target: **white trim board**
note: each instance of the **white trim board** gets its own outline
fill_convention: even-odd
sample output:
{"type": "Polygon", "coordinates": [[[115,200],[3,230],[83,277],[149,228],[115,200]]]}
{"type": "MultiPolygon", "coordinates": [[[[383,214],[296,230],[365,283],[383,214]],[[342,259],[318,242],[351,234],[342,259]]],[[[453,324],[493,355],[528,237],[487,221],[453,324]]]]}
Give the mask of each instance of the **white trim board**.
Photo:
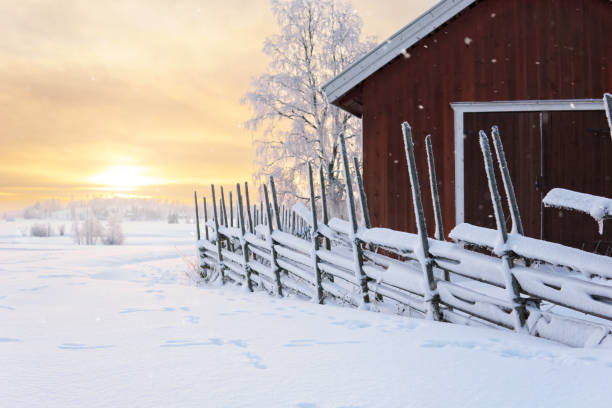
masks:
{"type": "Polygon", "coordinates": [[[515,101],[473,102],[455,102],[450,104],[454,112],[455,182],[455,218],[456,226],[464,222],[465,213],[464,176],[464,113],[487,112],[513,112],[568,111],[581,111],[604,110],[604,105],[602,99],[567,99],[565,100],[537,100],[515,101]]]}

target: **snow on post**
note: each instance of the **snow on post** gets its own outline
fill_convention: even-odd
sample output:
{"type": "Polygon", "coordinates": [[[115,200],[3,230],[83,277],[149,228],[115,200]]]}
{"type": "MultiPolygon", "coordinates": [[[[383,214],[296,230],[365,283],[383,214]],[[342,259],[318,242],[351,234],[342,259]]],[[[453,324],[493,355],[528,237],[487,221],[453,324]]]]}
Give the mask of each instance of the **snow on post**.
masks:
{"type": "Polygon", "coordinates": [[[494,172],[493,161],[488,139],[483,130],[479,131],[480,139],[480,144],[483,155],[484,162],[496,223],[498,234],[498,246],[501,247],[502,267],[502,274],[508,298],[513,303],[514,331],[525,331],[526,311],[524,307],[521,303],[519,285],[511,270],[513,263],[507,247],[508,235],[506,228],[504,215],[499,192],[494,172]]]}
{"type": "Polygon", "coordinates": [[[544,205],[548,207],[552,207],[577,211],[590,215],[598,224],[599,228],[599,234],[603,235],[603,220],[612,218],[612,199],[574,191],[561,188],[555,188],[550,190],[543,200],[544,205]]]}
{"type": "Polygon", "coordinates": [[[246,231],[245,227],[243,206],[243,202],[239,183],[237,183],[236,187],[238,210],[238,214],[240,226],[240,230],[241,234],[240,240],[243,257],[243,268],[245,273],[246,279],[246,286],[249,292],[253,292],[253,286],[251,274],[251,269],[249,265],[248,244],[245,238],[246,231]]]}
{"type": "Polygon", "coordinates": [[[441,320],[441,316],[439,308],[439,297],[433,273],[433,268],[431,256],[429,252],[429,245],[419,183],[413,144],[411,128],[407,121],[402,124],[402,129],[404,140],[405,152],[407,160],[412,192],[415,219],[417,224],[417,231],[420,239],[416,249],[415,254],[420,264],[423,275],[423,284],[424,300],[426,307],[426,316],[428,319],[441,320]]]}

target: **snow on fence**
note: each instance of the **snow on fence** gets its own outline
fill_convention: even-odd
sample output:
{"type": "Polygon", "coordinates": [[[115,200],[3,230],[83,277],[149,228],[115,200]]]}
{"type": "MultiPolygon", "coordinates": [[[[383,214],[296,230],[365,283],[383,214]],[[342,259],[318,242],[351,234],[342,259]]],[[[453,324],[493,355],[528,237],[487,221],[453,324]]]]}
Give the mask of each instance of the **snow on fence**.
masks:
{"type": "Polygon", "coordinates": [[[250,291],[263,290],[277,296],[292,294],[321,303],[332,302],[377,310],[385,309],[435,320],[463,324],[499,327],[560,342],[575,347],[612,346],[612,258],[524,236],[519,210],[498,129],[493,126],[492,137],[513,227],[508,232],[488,136],[481,130],[480,139],[497,228],[489,229],[464,223],[455,227],[449,235],[455,242],[445,241],[430,136],[426,138],[429,172],[435,216],[435,238],[428,238],[410,126],[405,122],[402,126],[410,179],[417,234],[371,227],[363,184],[357,165],[351,171],[342,134],[341,147],[349,220],[328,219],[323,168],[319,168],[319,193],[321,216],[317,211],[315,185],[312,167],[308,166],[310,189],[310,209],[300,202],[291,208],[279,207],[273,177],[263,188],[263,202],[251,208],[247,182],[242,195],[241,184],[236,185],[236,209],[230,192],[229,218],[222,187],[217,200],[215,187],[211,185],[212,219],[204,196],[204,237],[200,232],[197,195],[195,196],[200,272],[205,279],[238,284],[250,291]],[[359,226],[353,190],[353,172],[356,178],[365,225],[359,226]]]}

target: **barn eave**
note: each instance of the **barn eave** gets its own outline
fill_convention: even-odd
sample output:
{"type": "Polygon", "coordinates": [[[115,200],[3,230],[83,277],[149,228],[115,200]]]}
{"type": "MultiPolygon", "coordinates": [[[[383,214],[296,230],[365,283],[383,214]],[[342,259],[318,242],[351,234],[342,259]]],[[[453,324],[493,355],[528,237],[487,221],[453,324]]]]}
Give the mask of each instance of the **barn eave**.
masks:
{"type": "Polygon", "coordinates": [[[442,0],[434,6],[355,62],[349,66],[338,75],[323,85],[323,91],[331,103],[361,118],[362,111],[360,85],[367,78],[418,42],[452,19],[458,14],[479,0],[442,0]]]}

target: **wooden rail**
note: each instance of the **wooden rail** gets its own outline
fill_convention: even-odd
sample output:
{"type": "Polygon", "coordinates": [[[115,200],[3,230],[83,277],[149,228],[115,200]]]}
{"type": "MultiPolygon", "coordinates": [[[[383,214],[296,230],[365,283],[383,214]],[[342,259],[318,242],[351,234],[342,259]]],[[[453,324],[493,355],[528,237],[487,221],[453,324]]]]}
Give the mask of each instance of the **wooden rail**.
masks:
{"type": "MultiPolygon", "coordinates": [[[[394,308],[397,312],[460,324],[494,326],[545,338],[576,347],[595,346],[612,346],[612,258],[524,236],[518,207],[498,129],[493,127],[492,136],[513,226],[507,231],[501,202],[502,198],[493,170],[493,159],[487,135],[481,131],[481,144],[496,220],[497,230],[466,224],[457,225],[448,236],[455,242],[444,241],[438,189],[432,188],[436,229],[435,238],[428,237],[421,197],[411,130],[406,122],[402,127],[411,182],[414,213],[418,228],[417,234],[370,227],[367,205],[357,160],[354,165],[364,223],[360,227],[352,185],[352,173],[344,144],[344,137],[340,135],[349,220],[328,219],[324,174],[319,168],[320,195],[316,195],[312,166],[308,166],[310,210],[302,203],[279,207],[273,178],[263,189],[263,201],[251,211],[248,184],[244,185],[244,205],[240,185],[236,185],[236,209],[231,194],[229,219],[222,188],[218,209],[214,185],[211,188],[212,219],[208,219],[208,209],[204,198],[205,236],[201,237],[198,212],[196,209],[200,271],[203,279],[240,285],[250,291],[262,290],[276,296],[294,295],[322,303],[332,302],[376,310],[394,308]]],[[[429,135],[426,142],[431,186],[436,186],[433,154],[429,135]]]]}

